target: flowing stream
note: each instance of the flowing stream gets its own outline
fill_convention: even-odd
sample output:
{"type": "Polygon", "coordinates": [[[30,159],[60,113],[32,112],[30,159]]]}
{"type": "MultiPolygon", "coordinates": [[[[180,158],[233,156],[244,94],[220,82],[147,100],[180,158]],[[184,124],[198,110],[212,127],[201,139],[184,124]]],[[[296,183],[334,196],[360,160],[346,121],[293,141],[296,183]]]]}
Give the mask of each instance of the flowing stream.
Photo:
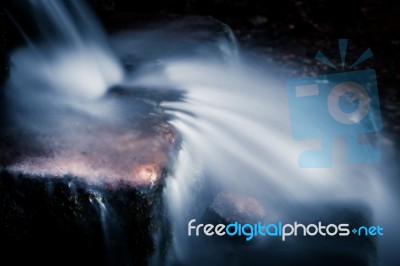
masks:
{"type": "MultiPolygon", "coordinates": [[[[40,41],[27,39],[27,46],[14,51],[11,58],[13,67],[6,88],[6,93],[14,120],[29,131],[40,132],[48,130],[73,131],[76,125],[63,116],[66,110],[94,116],[100,121],[117,119],[114,105],[106,104],[100,100],[110,87],[117,85],[163,90],[177,89],[184,92],[184,99],[179,101],[162,101],[159,107],[170,116],[170,122],[178,131],[182,140],[180,151],[174,163],[174,170],[167,178],[163,194],[173,234],[167,262],[172,264],[190,262],[206,253],[198,242],[213,246],[212,240],[198,240],[187,235],[187,224],[192,218],[200,222],[212,207],[218,195],[232,195],[234,201],[244,197],[253,199],[262,211],[261,220],[271,222],[324,217],[330,212],[328,205],[343,206],[349,205],[368,209],[372,213],[370,223],[383,225],[388,234],[377,240],[378,257],[389,260],[395,235],[388,232],[396,232],[394,219],[399,217],[398,198],[391,189],[390,152],[382,154],[383,161],[377,165],[349,165],[345,162],[346,142],[342,139],[334,140],[333,168],[299,168],[297,159],[301,152],[319,147],[319,140],[297,142],[292,137],[288,100],[285,88],[285,70],[262,62],[256,55],[246,52],[241,53],[233,33],[228,26],[208,18],[191,17],[158,24],[139,30],[123,32],[108,38],[91,13],[80,1],[39,1],[27,1],[40,28],[40,41]]],[[[108,223],[104,220],[111,214],[98,196],[97,203],[105,231],[108,223]]],[[[219,249],[221,256],[227,258],[232,249],[219,249]]],[[[269,244],[269,239],[258,240],[254,245],[269,244]]],[[[388,149],[377,138],[378,146],[388,149]]],[[[311,128],[320,126],[304,123],[311,128]]]]}

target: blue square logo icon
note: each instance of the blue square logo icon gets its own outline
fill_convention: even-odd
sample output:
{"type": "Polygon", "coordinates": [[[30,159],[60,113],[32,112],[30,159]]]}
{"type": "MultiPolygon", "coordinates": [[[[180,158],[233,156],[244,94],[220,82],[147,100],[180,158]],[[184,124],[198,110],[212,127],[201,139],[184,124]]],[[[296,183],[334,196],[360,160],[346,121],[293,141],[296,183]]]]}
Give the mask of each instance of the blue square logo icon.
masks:
{"type": "Polygon", "coordinates": [[[380,161],[380,151],[368,144],[360,144],[358,140],[360,135],[380,131],[382,126],[376,74],[374,69],[344,72],[311,77],[291,79],[287,81],[287,89],[293,138],[298,141],[305,140],[320,139],[322,149],[303,152],[299,157],[299,166],[307,168],[321,168],[332,167],[332,139],[339,136],[346,136],[348,141],[347,158],[348,163],[375,163],[380,161]]]}

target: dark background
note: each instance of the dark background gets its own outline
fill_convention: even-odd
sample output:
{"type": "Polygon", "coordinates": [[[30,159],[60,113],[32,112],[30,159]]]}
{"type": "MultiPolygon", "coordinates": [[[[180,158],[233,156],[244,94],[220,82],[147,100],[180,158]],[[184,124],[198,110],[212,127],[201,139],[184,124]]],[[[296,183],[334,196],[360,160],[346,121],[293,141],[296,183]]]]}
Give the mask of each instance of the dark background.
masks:
{"type": "MultiPolygon", "coordinates": [[[[399,88],[400,74],[399,70],[400,52],[400,5],[393,1],[380,1],[376,0],[360,1],[341,0],[337,1],[315,0],[311,1],[291,0],[266,1],[232,0],[151,0],[141,2],[122,0],[87,0],[88,3],[109,33],[143,26],[152,23],[187,16],[210,16],[230,25],[242,49],[252,51],[257,54],[261,59],[286,70],[286,78],[317,75],[331,71],[313,58],[319,49],[335,63],[339,63],[338,38],[349,39],[349,43],[347,60],[351,64],[369,47],[375,56],[360,65],[358,69],[371,68],[376,70],[377,74],[383,120],[383,130],[388,140],[400,150],[400,117],[399,88]]],[[[29,19],[29,11],[24,8],[21,0],[8,0],[0,3],[0,85],[5,83],[10,69],[9,54],[19,46],[24,44],[23,38],[9,17],[8,12],[16,19],[23,29],[31,30],[29,19]]],[[[18,191],[11,185],[7,189],[11,191],[18,191]]],[[[2,91],[0,88],[0,99],[2,91]]]]}

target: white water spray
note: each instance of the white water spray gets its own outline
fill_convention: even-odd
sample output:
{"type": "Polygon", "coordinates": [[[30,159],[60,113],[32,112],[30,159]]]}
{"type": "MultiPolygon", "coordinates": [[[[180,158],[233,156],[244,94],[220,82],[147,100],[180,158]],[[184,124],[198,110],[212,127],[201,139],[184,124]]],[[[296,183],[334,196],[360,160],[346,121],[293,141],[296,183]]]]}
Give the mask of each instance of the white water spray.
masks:
{"type": "MultiPolygon", "coordinates": [[[[187,221],[194,218],[200,219],[209,205],[208,190],[242,194],[256,198],[266,211],[268,219],[280,219],[291,218],[291,210],[298,209],[307,217],[307,205],[323,205],[327,202],[362,202],[373,209],[375,221],[383,224],[391,218],[386,215],[387,211],[397,212],[396,196],[386,194],[388,184],[379,173],[379,169],[372,166],[360,167],[350,167],[342,163],[343,148],[336,151],[334,169],[301,169],[297,167],[297,157],[302,151],[318,147],[318,141],[303,143],[294,142],[291,136],[287,101],[283,81],[269,75],[270,68],[241,57],[238,63],[236,48],[231,39],[224,39],[204,21],[193,19],[170,24],[157,30],[146,30],[114,37],[114,47],[120,57],[128,55],[135,60],[136,68],[125,81],[123,71],[105,43],[104,39],[90,14],[76,2],[71,2],[69,8],[58,2],[35,1],[31,4],[48,16],[44,21],[50,21],[52,29],[46,29],[49,24],[42,25],[46,32],[53,32],[55,27],[64,33],[53,40],[44,45],[36,45],[17,51],[12,57],[13,65],[7,95],[18,108],[26,111],[22,120],[26,124],[27,112],[36,118],[42,113],[46,119],[48,111],[59,110],[62,114],[66,107],[87,111],[92,114],[98,114],[103,108],[94,108],[87,101],[99,98],[112,84],[123,83],[127,85],[163,88],[177,88],[186,91],[186,100],[179,102],[162,103],[161,107],[174,117],[171,122],[179,131],[183,139],[182,148],[178,156],[175,172],[166,181],[165,196],[173,229],[173,251],[178,261],[187,262],[193,254],[192,245],[186,234],[187,221]],[[194,22],[202,25],[187,30],[184,26],[194,22]],[[67,15],[72,9],[77,19],[72,21],[67,15]]],[[[382,240],[386,246],[392,240],[382,240]]],[[[106,208],[100,213],[105,215],[106,208]]],[[[102,209],[101,201],[97,202],[102,209]]]]}
{"type": "MultiPolygon", "coordinates": [[[[330,212],[325,206],[332,204],[339,206],[349,206],[353,204],[372,209],[372,224],[378,223],[387,226],[388,230],[394,229],[386,214],[389,210],[397,218],[396,195],[385,195],[392,177],[380,175],[380,170],[391,162],[385,160],[379,165],[348,165],[345,161],[346,155],[346,146],[342,139],[334,140],[333,168],[324,169],[310,168],[299,168],[297,160],[300,153],[307,150],[320,148],[319,140],[300,142],[293,141],[291,131],[288,105],[284,82],[268,74],[270,68],[242,58],[241,62],[233,65],[224,61],[216,62],[195,58],[183,60],[166,60],[163,76],[148,74],[138,78],[135,84],[146,85],[154,84],[154,80],[169,86],[174,86],[185,90],[187,94],[183,102],[168,102],[161,104],[173,118],[171,122],[179,131],[183,138],[182,148],[178,157],[175,171],[167,181],[165,193],[173,229],[173,253],[177,261],[189,263],[203,256],[194,239],[187,236],[187,223],[192,219],[200,220],[208,209],[213,198],[211,190],[249,196],[258,200],[266,212],[266,222],[289,219],[306,219],[312,215],[314,210],[323,210],[319,214],[322,218],[330,212]]],[[[378,240],[378,248],[380,259],[390,255],[383,247],[390,245],[395,237],[390,236],[378,240]]]]}
{"type": "MultiPolygon", "coordinates": [[[[107,40],[95,18],[82,2],[74,1],[46,1],[41,0],[27,2],[39,30],[39,36],[27,40],[29,45],[14,52],[11,57],[12,69],[7,87],[7,96],[11,104],[17,111],[13,113],[17,119],[25,120],[31,114],[35,116],[33,120],[40,120],[38,113],[43,117],[43,125],[48,121],[49,113],[66,112],[71,109],[101,116],[105,115],[104,108],[97,107],[94,101],[99,99],[112,85],[122,82],[124,75],[122,67],[107,44],[107,40]]],[[[26,121],[20,122],[27,125],[26,121]]]]}

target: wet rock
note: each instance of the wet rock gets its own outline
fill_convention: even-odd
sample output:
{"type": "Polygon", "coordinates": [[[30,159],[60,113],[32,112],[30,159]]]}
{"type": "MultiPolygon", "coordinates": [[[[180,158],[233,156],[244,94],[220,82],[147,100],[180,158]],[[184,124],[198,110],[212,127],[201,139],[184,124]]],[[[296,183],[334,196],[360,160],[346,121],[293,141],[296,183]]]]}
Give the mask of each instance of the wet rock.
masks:
{"type": "Polygon", "coordinates": [[[239,194],[235,193],[222,192],[217,195],[212,203],[208,209],[213,212],[220,217],[220,219],[224,220],[229,223],[229,222],[250,223],[256,223],[265,219],[266,212],[260,203],[255,199],[249,196],[239,194]]]}
{"type": "Polygon", "coordinates": [[[160,188],[145,192],[135,189],[121,187],[113,190],[97,186],[91,186],[72,177],[66,177],[58,179],[50,177],[34,178],[20,174],[15,175],[5,172],[0,172],[0,197],[1,201],[0,216],[0,255],[4,261],[12,261],[13,265],[24,265],[28,264],[49,265],[145,265],[156,249],[163,250],[167,249],[167,243],[166,236],[156,243],[151,235],[160,234],[161,228],[168,228],[168,222],[163,216],[163,207],[161,197],[160,188]]]}
{"type": "Polygon", "coordinates": [[[168,221],[164,213],[162,198],[163,183],[170,165],[169,160],[177,152],[178,138],[176,130],[169,124],[165,115],[153,106],[120,94],[115,101],[119,103],[120,116],[116,116],[119,121],[100,120],[83,114],[66,114],[63,120],[50,126],[45,130],[30,130],[12,123],[3,123],[0,129],[0,245],[5,248],[0,249],[0,256],[5,260],[11,260],[16,265],[31,263],[42,265],[60,264],[52,259],[56,258],[66,265],[82,264],[95,265],[145,265],[152,256],[158,256],[157,260],[162,262],[170,241],[168,221]],[[142,105],[135,113],[127,115],[124,104],[130,104],[137,106],[142,105]]]}

